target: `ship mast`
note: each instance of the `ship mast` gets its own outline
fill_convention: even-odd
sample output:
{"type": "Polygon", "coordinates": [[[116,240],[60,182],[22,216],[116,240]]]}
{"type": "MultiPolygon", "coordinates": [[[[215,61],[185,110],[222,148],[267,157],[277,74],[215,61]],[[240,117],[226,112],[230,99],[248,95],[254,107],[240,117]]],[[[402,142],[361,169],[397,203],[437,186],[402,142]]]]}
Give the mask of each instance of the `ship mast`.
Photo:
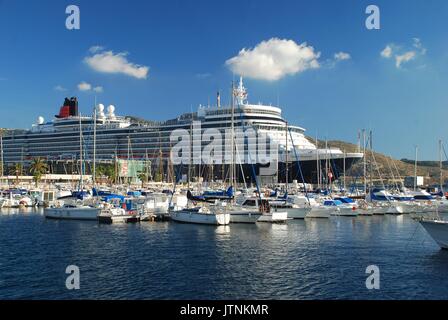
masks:
{"type": "Polygon", "coordinates": [[[286,185],[286,193],[288,192],[289,174],[289,164],[288,159],[289,161],[288,154],[288,122],[286,122],[286,146],[285,150],[286,154],[286,162],[285,160],[286,166],[286,185]]]}
{"type": "Polygon", "coordinates": [[[366,133],[365,129],[362,129],[363,147],[363,169],[364,185],[364,189],[365,197],[367,194],[367,178],[366,176],[367,172],[366,153],[366,133]]]}
{"type": "Polygon", "coordinates": [[[439,140],[439,158],[440,176],[440,189],[443,193],[443,170],[442,153],[442,140],[439,140]]]}
{"type": "Polygon", "coordinates": [[[234,185],[234,147],[235,149],[234,140],[234,104],[235,92],[234,83],[232,80],[231,99],[231,153],[230,174],[230,185],[234,185]]]}
{"type": "Polygon", "coordinates": [[[3,144],[3,134],[4,130],[2,129],[0,129],[0,153],[1,169],[0,168],[1,177],[5,176],[4,175],[4,161],[3,144]]]}
{"type": "Polygon", "coordinates": [[[79,155],[80,163],[80,190],[82,193],[83,189],[83,156],[82,135],[82,123],[81,114],[79,114],[79,128],[80,132],[79,137],[80,157],[79,155]]]}
{"type": "Polygon", "coordinates": [[[418,157],[418,147],[416,144],[415,149],[415,156],[414,173],[414,191],[416,191],[417,187],[417,173],[418,157]]]}
{"type": "Polygon", "coordinates": [[[93,115],[94,119],[93,138],[93,169],[92,174],[93,172],[92,180],[94,188],[96,184],[96,132],[97,114],[97,110],[96,95],[95,97],[94,113],[93,115]]]}

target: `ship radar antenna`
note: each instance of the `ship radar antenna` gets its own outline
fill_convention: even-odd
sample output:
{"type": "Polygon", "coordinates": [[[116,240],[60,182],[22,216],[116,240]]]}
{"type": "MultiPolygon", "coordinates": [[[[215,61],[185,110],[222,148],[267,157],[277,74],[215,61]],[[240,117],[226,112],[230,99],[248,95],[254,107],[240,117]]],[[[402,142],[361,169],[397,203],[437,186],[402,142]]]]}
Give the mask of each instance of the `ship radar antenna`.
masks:
{"type": "Polygon", "coordinates": [[[242,105],[246,103],[247,97],[247,93],[246,89],[243,84],[243,78],[244,77],[240,76],[239,84],[238,86],[234,91],[234,95],[236,98],[238,105],[242,105]]]}

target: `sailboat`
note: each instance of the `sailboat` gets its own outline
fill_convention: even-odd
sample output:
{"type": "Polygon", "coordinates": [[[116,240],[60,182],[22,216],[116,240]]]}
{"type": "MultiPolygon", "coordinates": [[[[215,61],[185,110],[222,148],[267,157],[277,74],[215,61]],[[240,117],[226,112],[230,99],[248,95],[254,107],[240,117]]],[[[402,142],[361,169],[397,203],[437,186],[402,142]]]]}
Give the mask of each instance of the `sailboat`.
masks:
{"type": "Polygon", "coordinates": [[[419,220],[419,222],[433,239],[442,249],[448,249],[448,221],[436,219],[423,218],[419,220]]]}
{"type": "MultiPolygon", "coordinates": [[[[188,202],[186,207],[179,210],[173,209],[173,198],[176,191],[177,179],[174,179],[174,185],[169,204],[169,211],[171,220],[178,222],[195,224],[216,225],[228,225],[230,222],[230,214],[224,211],[216,210],[206,206],[197,206],[198,203],[209,204],[214,203],[214,200],[199,196],[193,196],[190,190],[188,190],[187,195],[188,202]]],[[[188,179],[190,180],[190,163],[189,165],[189,175],[188,179]]],[[[183,170],[181,165],[179,170],[183,170]]],[[[190,162],[192,157],[190,155],[190,162]]]]}
{"type": "MultiPolygon", "coordinates": [[[[44,217],[51,219],[62,219],[97,220],[98,213],[100,212],[100,208],[89,206],[84,204],[81,199],[77,199],[71,203],[63,203],[62,205],[58,202],[49,207],[44,209],[44,217]]],[[[80,184],[81,196],[83,191],[83,155],[82,132],[82,121],[81,114],[79,116],[79,126],[80,134],[79,138],[80,146],[80,184]]]]}

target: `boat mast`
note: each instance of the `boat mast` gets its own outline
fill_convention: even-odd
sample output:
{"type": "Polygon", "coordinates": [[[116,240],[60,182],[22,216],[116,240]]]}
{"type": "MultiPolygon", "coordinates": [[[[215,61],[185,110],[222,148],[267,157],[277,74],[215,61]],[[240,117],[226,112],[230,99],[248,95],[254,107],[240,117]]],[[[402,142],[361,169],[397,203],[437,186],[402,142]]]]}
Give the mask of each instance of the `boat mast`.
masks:
{"type": "Polygon", "coordinates": [[[363,141],[363,171],[364,189],[365,197],[367,194],[367,168],[366,149],[366,130],[364,129],[362,129],[363,141]]]}
{"type": "MultiPolygon", "coordinates": [[[[370,181],[369,186],[370,190],[373,186],[373,163],[374,162],[370,161],[370,169],[369,175],[370,181]]],[[[373,135],[372,130],[370,130],[370,136],[369,140],[370,148],[370,152],[372,156],[372,159],[370,160],[374,159],[373,150],[373,143],[372,139],[373,135]]]]}
{"type": "Polygon", "coordinates": [[[128,134],[127,138],[128,142],[127,149],[127,159],[128,165],[127,163],[128,177],[128,185],[132,184],[131,183],[130,170],[129,171],[130,165],[130,137],[128,134]]]}
{"type": "Polygon", "coordinates": [[[319,153],[318,138],[316,133],[316,140],[315,138],[316,144],[316,164],[317,184],[317,188],[320,189],[320,166],[319,153]]]}
{"type": "MultiPolygon", "coordinates": [[[[192,151],[192,143],[193,145],[192,137],[193,123],[193,119],[191,120],[190,129],[190,143],[189,148],[190,150],[188,166],[188,179],[187,183],[188,191],[190,188],[191,172],[192,156],[193,158],[192,151]]],[[[192,117],[192,112],[191,115],[192,117]]]]}
{"type": "Polygon", "coordinates": [[[346,191],[346,153],[344,149],[343,154],[343,187],[345,193],[346,191]]]}
{"type": "Polygon", "coordinates": [[[4,175],[4,161],[3,144],[3,129],[0,129],[0,151],[1,171],[1,177],[5,176],[4,175]]]}
{"type": "Polygon", "coordinates": [[[80,190],[82,193],[83,187],[83,155],[82,136],[82,125],[81,112],[79,115],[79,128],[80,132],[79,137],[80,155],[79,157],[80,161],[80,190]]]}
{"type": "Polygon", "coordinates": [[[414,191],[416,191],[417,187],[417,169],[418,153],[418,145],[416,145],[415,148],[415,156],[414,173],[414,191]]]}
{"type": "Polygon", "coordinates": [[[94,119],[93,138],[93,169],[92,171],[93,175],[92,179],[93,185],[94,187],[96,184],[96,130],[97,114],[97,110],[96,95],[95,97],[94,113],[93,115],[94,119]]]}
{"type": "Polygon", "coordinates": [[[440,175],[440,189],[443,193],[443,171],[442,154],[442,141],[440,138],[439,143],[439,157],[440,175]]]}
{"type": "Polygon", "coordinates": [[[286,161],[285,159],[286,166],[286,170],[285,168],[286,174],[286,179],[285,183],[286,187],[286,194],[288,191],[289,173],[288,166],[289,166],[288,157],[288,123],[286,120],[286,127],[285,125],[286,131],[286,146],[285,150],[286,154],[286,161]]]}
{"type": "Polygon", "coordinates": [[[325,186],[328,191],[329,187],[329,183],[330,185],[329,179],[329,175],[328,154],[328,141],[326,137],[325,144],[325,151],[326,149],[325,156],[326,159],[325,164],[325,172],[326,178],[325,176],[326,185],[327,186],[325,186]]]}
{"type": "Polygon", "coordinates": [[[235,92],[234,83],[232,80],[231,97],[231,156],[230,177],[230,185],[234,185],[234,162],[235,158],[234,153],[235,149],[234,140],[234,98],[235,92]]]}

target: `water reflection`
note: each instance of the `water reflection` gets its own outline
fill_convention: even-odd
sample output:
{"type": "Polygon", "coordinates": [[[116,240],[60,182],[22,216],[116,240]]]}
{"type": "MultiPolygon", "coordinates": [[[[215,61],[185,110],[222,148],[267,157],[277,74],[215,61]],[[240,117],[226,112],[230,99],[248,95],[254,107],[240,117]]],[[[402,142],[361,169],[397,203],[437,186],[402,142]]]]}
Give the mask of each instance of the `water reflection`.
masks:
{"type": "Polygon", "coordinates": [[[335,217],[328,219],[291,220],[284,224],[234,224],[227,226],[209,226],[160,222],[143,222],[139,224],[124,224],[102,225],[95,222],[46,220],[40,212],[12,210],[1,210],[0,221],[0,273],[1,277],[0,298],[54,298],[193,299],[368,299],[387,298],[406,299],[431,298],[448,299],[448,279],[444,276],[448,268],[448,252],[440,250],[420,225],[407,216],[335,217]],[[76,293],[64,290],[65,268],[69,264],[79,265],[83,273],[83,289],[76,293]],[[365,267],[371,264],[380,266],[382,278],[382,293],[372,293],[365,289],[365,267]]]}

